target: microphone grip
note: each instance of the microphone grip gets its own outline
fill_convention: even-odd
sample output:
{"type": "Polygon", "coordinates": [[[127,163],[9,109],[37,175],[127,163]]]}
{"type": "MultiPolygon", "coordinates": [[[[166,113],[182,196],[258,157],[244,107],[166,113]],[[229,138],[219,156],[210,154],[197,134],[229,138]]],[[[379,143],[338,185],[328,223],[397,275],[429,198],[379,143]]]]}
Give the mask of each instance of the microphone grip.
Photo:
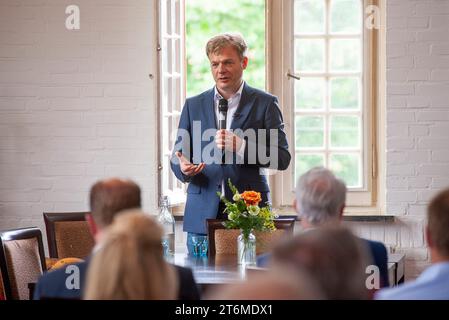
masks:
{"type": "Polygon", "coordinates": [[[226,120],[220,120],[219,123],[219,128],[220,130],[225,129],[226,129],[226,120]]]}
{"type": "Polygon", "coordinates": [[[219,126],[219,130],[226,129],[226,113],[222,112],[220,112],[219,115],[219,120],[218,118],[219,126]]]}

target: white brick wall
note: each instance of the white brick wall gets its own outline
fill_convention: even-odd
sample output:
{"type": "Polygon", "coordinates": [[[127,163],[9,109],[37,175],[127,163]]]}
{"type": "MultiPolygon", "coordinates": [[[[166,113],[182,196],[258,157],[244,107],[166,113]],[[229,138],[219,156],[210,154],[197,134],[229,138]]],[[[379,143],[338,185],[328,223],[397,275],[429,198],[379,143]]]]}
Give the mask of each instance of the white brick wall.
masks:
{"type": "Polygon", "coordinates": [[[449,186],[449,108],[449,0],[387,0],[387,149],[386,183],[387,213],[396,215],[396,222],[391,224],[365,223],[347,223],[356,233],[363,237],[382,241],[393,251],[406,253],[406,279],[415,278],[430,263],[430,257],[424,241],[424,231],[427,205],[432,197],[440,190],[449,186]]]}
{"type": "Polygon", "coordinates": [[[155,13],[152,0],[123,1],[119,0],[75,0],[1,0],[0,6],[0,230],[35,225],[44,230],[42,211],[88,210],[88,190],[94,181],[109,175],[134,178],[143,188],[144,207],[152,212],[155,208],[157,163],[155,149],[156,98],[155,100],[156,80],[150,80],[148,75],[157,71],[155,48],[156,34],[154,29],[155,13]],[[81,16],[81,29],[70,31],[65,28],[65,7],[71,4],[78,4],[81,16]]]}
{"type": "MultiPolygon", "coordinates": [[[[73,1],[59,0],[1,0],[0,8],[0,229],[34,225],[43,228],[42,212],[46,210],[86,210],[88,188],[98,178],[115,175],[128,176],[138,181],[144,189],[144,206],[152,211],[156,205],[156,191],[155,98],[156,80],[148,80],[148,73],[156,73],[155,32],[154,28],[155,14],[151,0],[77,0],[81,10],[81,31],[67,31],[64,26],[65,17],[64,8],[73,1]]],[[[406,275],[412,279],[430,262],[423,238],[426,206],[430,198],[439,190],[449,185],[449,20],[449,0],[387,0],[387,213],[398,215],[395,224],[349,223],[363,237],[383,241],[394,250],[407,253],[406,275]]],[[[183,248],[184,239],[178,236],[177,247],[183,248]]],[[[183,230],[178,223],[178,235],[183,230]]]]}
{"type": "MultiPolygon", "coordinates": [[[[417,275],[428,263],[430,258],[426,249],[423,234],[425,224],[426,206],[433,195],[443,188],[449,186],[449,111],[449,1],[433,0],[387,0],[387,132],[387,212],[392,213],[400,208],[395,226],[385,228],[385,243],[395,244],[397,251],[404,252],[407,256],[406,271],[409,278],[417,275]],[[393,131],[394,137],[389,135],[393,131]]],[[[366,224],[362,233],[366,235],[373,228],[366,224]]]]}

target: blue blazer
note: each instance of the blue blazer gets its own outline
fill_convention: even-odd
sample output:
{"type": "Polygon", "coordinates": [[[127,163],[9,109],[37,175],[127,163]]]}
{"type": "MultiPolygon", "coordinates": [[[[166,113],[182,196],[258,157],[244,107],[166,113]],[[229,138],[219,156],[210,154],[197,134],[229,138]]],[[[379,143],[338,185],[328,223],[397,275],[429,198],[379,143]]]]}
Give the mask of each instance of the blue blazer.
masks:
{"type": "MultiPolygon", "coordinates": [[[[80,289],[68,289],[65,284],[66,280],[70,275],[65,273],[66,268],[64,267],[44,273],[39,279],[35,287],[33,295],[33,300],[50,299],[78,300],[82,299],[89,262],[89,258],[86,261],[75,264],[79,268],[80,282],[80,289]]],[[[193,277],[191,269],[174,265],[178,275],[179,285],[178,300],[200,300],[200,293],[197,285],[193,277]]]]}
{"type": "Polygon", "coordinates": [[[217,125],[214,102],[214,89],[209,90],[197,96],[187,99],[183,108],[180,119],[177,138],[173,151],[171,162],[171,168],[176,177],[182,182],[188,182],[187,199],[185,208],[183,229],[187,232],[207,234],[206,219],[216,218],[219,202],[217,191],[222,192],[222,181],[225,181],[225,196],[230,200],[232,195],[227,184],[229,178],[241,193],[246,190],[254,190],[261,193],[263,206],[270,201],[270,192],[266,176],[261,174],[260,168],[271,168],[284,171],[289,165],[291,156],[288,150],[288,145],[284,128],[283,118],[276,97],[260,90],[252,88],[245,83],[242,93],[240,102],[231,124],[231,130],[240,129],[244,132],[248,129],[269,129],[265,137],[260,135],[246,136],[237,132],[233,132],[245,139],[246,143],[243,162],[236,163],[234,154],[227,155],[235,160],[230,164],[221,164],[222,151],[216,148],[214,141],[217,125]],[[193,177],[187,177],[181,172],[178,160],[174,153],[180,150],[189,161],[195,164],[206,162],[206,166],[201,173],[193,177]],[[277,133],[277,137],[270,139],[269,128],[277,133]],[[214,158],[213,164],[207,161],[214,158]],[[264,156],[260,158],[259,150],[264,156]],[[267,151],[264,155],[262,150],[267,151]]]}

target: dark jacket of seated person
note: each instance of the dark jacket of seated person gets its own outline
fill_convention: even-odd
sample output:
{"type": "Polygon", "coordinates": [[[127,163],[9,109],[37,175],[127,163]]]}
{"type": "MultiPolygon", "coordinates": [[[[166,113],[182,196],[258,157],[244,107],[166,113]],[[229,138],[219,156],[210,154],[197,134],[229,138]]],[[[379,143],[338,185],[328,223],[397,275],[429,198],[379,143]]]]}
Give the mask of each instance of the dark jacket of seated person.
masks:
{"type": "MultiPolygon", "coordinates": [[[[52,271],[47,272],[40,277],[34,290],[34,300],[49,299],[57,299],[78,300],[82,299],[89,262],[88,258],[86,261],[72,265],[68,265],[52,271]],[[79,274],[79,284],[76,278],[79,274]],[[74,265],[78,268],[73,268],[74,265]]],[[[175,265],[179,281],[179,287],[178,300],[200,300],[200,294],[192,273],[191,269],[175,265]]]]}

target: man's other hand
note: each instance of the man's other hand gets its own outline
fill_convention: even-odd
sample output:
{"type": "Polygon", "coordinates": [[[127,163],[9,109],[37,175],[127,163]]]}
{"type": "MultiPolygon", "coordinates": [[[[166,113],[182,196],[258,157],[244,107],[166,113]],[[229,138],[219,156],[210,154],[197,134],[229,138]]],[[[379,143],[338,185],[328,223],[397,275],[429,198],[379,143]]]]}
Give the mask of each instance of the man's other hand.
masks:
{"type": "Polygon", "coordinates": [[[183,174],[187,176],[192,177],[198,174],[204,169],[205,165],[205,163],[201,163],[197,165],[192,164],[192,163],[183,156],[181,152],[179,152],[179,151],[175,153],[178,159],[180,164],[180,168],[183,174]]]}

